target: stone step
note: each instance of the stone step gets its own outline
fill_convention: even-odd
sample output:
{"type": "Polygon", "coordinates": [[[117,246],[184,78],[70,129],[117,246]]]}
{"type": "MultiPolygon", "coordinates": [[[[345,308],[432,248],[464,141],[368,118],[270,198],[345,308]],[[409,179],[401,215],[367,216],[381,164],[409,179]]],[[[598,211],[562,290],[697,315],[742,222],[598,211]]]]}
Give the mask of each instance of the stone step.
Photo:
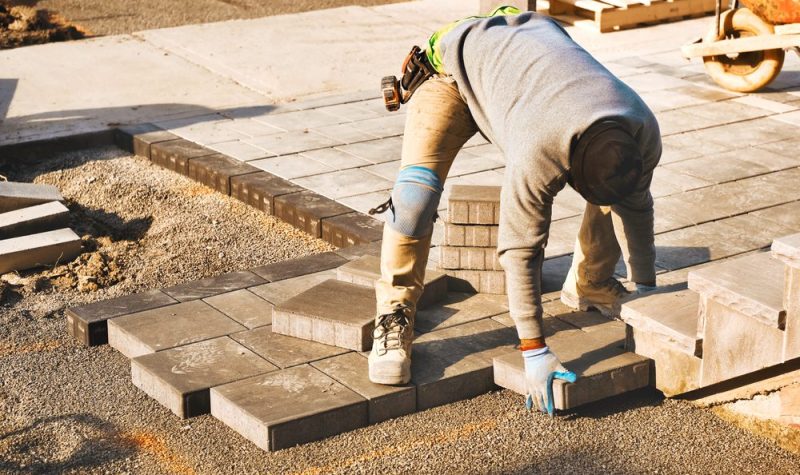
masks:
{"type": "Polygon", "coordinates": [[[316,285],[275,307],[272,319],[273,324],[272,329],[276,333],[358,351],[366,351],[371,349],[376,305],[374,289],[346,282],[330,279],[316,285]]]}
{"type": "Polygon", "coordinates": [[[784,360],[800,358],[800,233],[774,240],[772,246],[772,255],[784,263],[785,267],[784,297],[783,304],[787,313],[786,320],[784,346],[784,360]]]}
{"type": "Polygon", "coordinates": [[[16,182],[0,181],[0,213],[11,211],[52,201],[63,201],[64,199],[57,187],[50,185],[16,182]]]}
{"type": "MultiPolygon", "coordinates": [[[[337,279],[341,281],[372,288],[374,288],[376,282],[380,277],[380,258],[376,256],[366,255],[340,266],[337,270],[337,279]]],[[[443,273],[430,269],[426,269],[423,292],[417,304],[420,309],[429,307],[436,303],[441,301],[446,298],[448,288],[447,275],[443,273]]]]}
{"type": "Polygon", "coordinates": [[[2,213],[0,213],[0,239],[5,239],[43,232],[67,227],[69,223],[69,212],[68,208],[58,201],[54,201],[2,213]]]}
{"type": "Polygon", "coordinates": [[[439,246],[440,258],[439,264],[441,268],[451,270],[489,270],[502,271],[503,269],[499,262],[496,248],[486,247],[469,247],[439,246]]]}
{"type": "MultiPolygon", "coordinates": [[[[574,384],[556,380],[553,387],[555,409],[566,410],[648,386],[651,382],[651,362],[648,358],[626,351],[618,345],[618,341],[609,341],[601,336],[576,329],[558,332],[554,336],[547,338],[547,344],[567,368],[578,375],[578,379],[574,384]]],[[[526,394],[524,366],[519,350],[512,350],[494,358],[494,380],[497,385],[522,395],[526,394]]]]}
{"type": "Polygon", "coordinates": [[[453,185],[450,190],[448,202],[447,222],[457,224],[468,224],[495,225],[499,224],[500,210],[500,186],[453,185]]]}
{"type": "Polygon", "coordinates": [[[450,246],[490,247],[496,248],[498,238],[499,226],[493,225],[467,225],[448,223],[444,223],[444,233],[443,244],[450,246]]]}
{"type": "Polygon", "coordinates": [[[43,266],[50,266],[67,263],[74,259],[82,251],[81,237],[68,228],[61,229],[7,239],[0,240],[0,274],[12,271],[28,269],[43,266]]]}
{"type": "Polygon", "coordinates": [[[451,291],[484,293],[501,295],[506,293],[505,280],[505,273],[501,270],[448,270],[449,281],[449,288],[451,291]]]}

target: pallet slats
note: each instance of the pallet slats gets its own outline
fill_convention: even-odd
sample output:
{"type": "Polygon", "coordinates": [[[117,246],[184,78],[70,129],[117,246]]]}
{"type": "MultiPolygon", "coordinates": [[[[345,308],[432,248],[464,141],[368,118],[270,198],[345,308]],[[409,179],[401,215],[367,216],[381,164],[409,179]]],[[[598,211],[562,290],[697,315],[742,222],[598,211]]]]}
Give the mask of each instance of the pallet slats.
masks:
{"type": "Polygon", "coordinates": [[[549,15],[566,23],[589,28],[601,32],[613,31],[636,26],[645,23],[655,23],[702,15],[714,11],[716,0],[568,0],[549,0],[549,15]]]}

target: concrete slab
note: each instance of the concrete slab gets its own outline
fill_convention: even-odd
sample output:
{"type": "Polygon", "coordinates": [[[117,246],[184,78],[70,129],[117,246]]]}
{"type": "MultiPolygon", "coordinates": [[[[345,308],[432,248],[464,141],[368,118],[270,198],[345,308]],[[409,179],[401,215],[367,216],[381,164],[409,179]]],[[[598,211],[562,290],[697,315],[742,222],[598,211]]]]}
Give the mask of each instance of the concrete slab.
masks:
{"type": "Polygon", "coordinates": [[[108,343],[127,357],[131,358],[230,334],[245,330],[244,327],[207,304],[199,300],[195,300],[126,315],[108,321],[108,343]]]}
{"type": "Polygon", "coordinates": [[[368,405],[365,399],[315,368],[305,365],[275,372],[212,388],[210,394],[211,414],[262,449],[273,451],[316,440],[363,427],[368,424],[368,405]]]}
{"type": "Polygon", "coordinates": [[[271,283],[255,286],[248,289],[260,297],[268,301],[274,305],[278,305],[310,288],[315,286],[324,281],[335,277],[335,271],[329,270],[324,271],[283,280],[271,283]]]}
{"type": "Polygon", "coordinates": [[[772,256],[780,260],[787,266],[795,268],[800,268],[800,234],[792,234],[794,235],[785,236],[777,238],[772,242],[771,249],[772,256]]]}
{"type": "Polygon", "coordinates": [[[252,272],[270,282],[274,282],[278,281],[315,273],[335,268],[346,264],[349,260],[333,252],[326,252],[318,254],[292,259],[263,266],[252,269],[252,272]]]}
{"type": "Polygon", "coordinates": [[[401,386],[389,386],[372,383],[368,376],[368,360],[358,353],[348,353],[342,355],[317,361],[311,365],[365,398],[368,402],[369,424],[373,424],[412,413],[416,410],[416,389],[413,385],[401,386]]]}
{"type": "MultiPolygon", "coordinates": [[[[698,334],[698,323],[700,308],[700,296],[695,292],[688,289],[675,292],[665,292],[646,295],[628,302],[623,305],[620,316],[625,323],[637,330],[637,334],[644,334],[653,336],[647,341],[659,341],[661,346],[669,347],[674,351],[697,357],[702,357],[702,339],[698,334]]],[[[637,342],[636,347],[641,350],[645,350],[646,342],[637,342]]]]}
{"type": "Polygon", "coordinates": [[[655,372],[655,387],[669,397],[678,395],[700,388],[700,374],[701,358],[678,349],[655,333],[629,326],[627,330],[626,349],[639,355],[652,359],[655,372]]]}
{"type": "Polygon", "coordinates": [[[64,199],[57,187],[50,185],[4,181],[0,181],[0,213],[2,213],[45,203],[52,201],[63,201],[64,199]]]}
{"type": "Polygon", "coordinates": [[[347,353],[346,349],[309,341],[274,333],[269,325],[251,330],[229,335],[235,340],[267,360],[281,368],[287,368],[347,353]]]}
{"type": "Polygon", "coordinates": [[[388,190],[392,188],[393,182],[360,169],[349,169],[300,178],[294,181],[299,185],[333,199],[338,199],[346,197],[378,191],[388,190]]]}
{"type": "MultiPolygon", "coordinates": [[[[307,159],[303,154],[292,154],[275,157],[266,158],[255,160],[249,163],[262,170],[288,180],[294,180],[298,178],[333,172],[335,169],[323,163],[307,159]]],[[[321,150],[331,150],[322,148],[321,150]]]]}
{"type": "Polygon", "coordinates": [[[336,147],[336,149],[344,152],[371,163],[375,164],[387,162],[397,161],[401,159],[402,137],[391,137],[378,140],[368,141],[336,147]]]}
{"type": "Polygon", "coordinates": [[[74,259],[82,250],[81,238],[69,228],[54,230],[13,238],[0,240],[0,274],[18,270],[23,270],[43,266],[50,266],[67,263],[74,259]]]}
{"type": "Polygon", "coordinates": [[[359,213],[353,212],[328,218],[322,220],[322,239],[338,247],[346,247],[355,245],[366,244],[382,239],[383,229],[383,222],[370,216],[359,213]]]}
{"type": "Polygon", "coordinates": [[[60,202],[55,201],[0,213],[0,240],[48,231],[67,227],[69,223],[69,209],[60,202]]]}
{"type": "Polygon", "coordinates": [[[273,332],[294,337],[358,351],[366,351],[371,348],[375,314],[375,294],[373,289],[335,280],[328,280],[315,286],[277,306],[273,312],[273,332]]]}
{"type": "MultiPolygon", "coordinates": [[[[548,338],[561,332],[571,332],[580,331],[578,328],[562,320],[544,314],[543,325],[544,336],[548,338]]],[[[516,325],[508,312],[492,317],[491,319],[507,327],[516,329],[516,325]]]]}
{"type": "Polygon", "coordinates": [[[204,298],[266,283],[266,280],[251,272],[247,271],[239,271],[190,282],[163,289],[163,292],[177,300],[183,302],[204,298]]]}
{"type": "Polygon", "coordinates": [[[501,295],[506,293],[505,284],[505,275],[504,271],[494,271],[490,270],[486,271],[470,270],[447,270],[449,278],[449,288],[451,291],[464,292],[475,292],[501,295]]]}
{"type": "Polygon", "coordinates": [[[507,297],[498,295],[481,294],[449,293],[444,300],[429,308],[419,310],[416,317],[415,329],[422,332],[429,332],[465,323],[484,319],[508,312],[507,297]]]}
{"type": "Polygon", "coordinates": [[[273,305],[245,289],[242,289],[231,292],[217,295],[203,299],[204,302],[210,305],[223,313],[227,316],[249,329],[270,325],[272,322],[272,315],[273,305]]]}
{"type": "Polygon", "coordinates": [[[131,371],[133,384],[182,419],[205,414],[210,411],[209,396],[209,388],[277,370],[278,368],[226,336],[133,358],[131,362],[131,371]]]}

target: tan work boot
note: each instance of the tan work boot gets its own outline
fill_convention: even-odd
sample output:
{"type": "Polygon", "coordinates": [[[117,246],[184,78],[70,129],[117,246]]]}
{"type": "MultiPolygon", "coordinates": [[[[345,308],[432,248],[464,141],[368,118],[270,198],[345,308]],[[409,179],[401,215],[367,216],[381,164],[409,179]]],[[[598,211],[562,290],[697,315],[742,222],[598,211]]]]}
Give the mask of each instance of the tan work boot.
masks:
{"type": "Polygon", "coordinates": [[[369,367],[369,379],[374,383],[389,385],[398,385],[407,384],[411,377],[411,345],[413,337],[413,321],[409,319],[405,313],[405,308],[398,308],[393,313],[381,315],[376,318],[376,326],[373,332],[373,346],[368,359],[369,367]]]}
{"type": "Polygon", "coordinates": [[[570,307],[582,311],[587,311],[591,309],[595,309],[608,318],[619,318],[621,305],[630,292],[616,279],[611,277],[604,281],[597,283],[591,282],[579,283],[575,271],[571,269],[561,291],[561,302],[570,307]]]}

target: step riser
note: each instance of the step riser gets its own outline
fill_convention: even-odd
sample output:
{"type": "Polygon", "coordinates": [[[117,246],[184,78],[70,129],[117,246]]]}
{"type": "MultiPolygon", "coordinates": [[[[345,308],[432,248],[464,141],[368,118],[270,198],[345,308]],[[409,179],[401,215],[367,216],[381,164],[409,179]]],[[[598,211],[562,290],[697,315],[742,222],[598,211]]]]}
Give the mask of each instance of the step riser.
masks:
{"type": "Polygon", "coordinates": [[[685,393],[700,388],[699,379],[701,362],[700,358],[676,350],[669,344],[651,333],[627,326],[626,331],[626,350],[631,351],[654,360],[654,379],[656,388],[669,397],[685,393]]]}
{"type": "Polygon", "coordinates": [[[785,277],[784,306],[787,311],[787,315],[783,355],[783,359],[786,361],[800,357],[800,267],[796,268],[787,266],[785,277]]]}

